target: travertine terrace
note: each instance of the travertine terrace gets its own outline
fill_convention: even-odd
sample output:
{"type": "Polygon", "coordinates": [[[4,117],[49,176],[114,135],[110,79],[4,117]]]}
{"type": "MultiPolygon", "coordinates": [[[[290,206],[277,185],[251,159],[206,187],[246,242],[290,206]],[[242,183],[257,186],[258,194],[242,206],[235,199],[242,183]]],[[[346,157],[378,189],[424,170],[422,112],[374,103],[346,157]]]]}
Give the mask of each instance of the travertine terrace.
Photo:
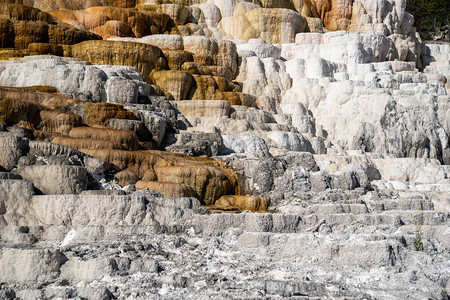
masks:
{"type": "Polygon", "coordinates": [[[424,42],[414,28],[414,17],[405,10],[407,0],[279,0],[275,1],[211,0],[0,0],[0,299],[425,299],[450,300],[450,44],[424,42]]]}

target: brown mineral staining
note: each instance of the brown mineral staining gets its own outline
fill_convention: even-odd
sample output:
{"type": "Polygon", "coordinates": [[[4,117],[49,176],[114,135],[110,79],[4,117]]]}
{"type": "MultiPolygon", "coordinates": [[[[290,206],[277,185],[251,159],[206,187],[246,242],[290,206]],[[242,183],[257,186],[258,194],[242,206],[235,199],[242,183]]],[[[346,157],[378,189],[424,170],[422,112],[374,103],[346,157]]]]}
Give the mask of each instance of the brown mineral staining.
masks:
{"type": "Polygon", "coordinates": [[[190,73],[182,71],[172,70],[164,70],[164,71],[153,72],[153,79],[155,83],[159,86],[166,92],[175,100],[180,100],[189,99],[188,97],[192,86],[194,82],[194,78],[190,73]]]}
{"type": "Polygon", "coordinates": [[[262,212],[267,212],[268,206],[268,201],[265,197],[251,196],[228,195],[224,195],[214,203],[213,209],[220,209],[231,210],[233,209],[241,211],[262,212]]]}
{"type": "Polygon", "coordinates": [[[165,182],[149,181],[138,181],[136,184],[136,189],[140,190],[141,189],[147,189],[159,192],[165,197],[179,198],[182,197],[199,197],[192,187],[186,184],[180,183],[165,182]]]}
{"type": "Polygon", "coordinates": [[[40,130],[48,132],[55,132],[64,134],[68,134],[73,127],[80,126],[82,125],[82,120],[80,116],[75,114],[69,113],[64,113],[59,111],[53,110],[41,110],[40,114],[41,120],[40,127],[39,125],[40,130]]]}
{"type": "Polygon", "coordinates": [[[58,25],[50,24],[48,29],[49,43],[53,44],[68,45],[72,45],[80,43],[87,40],[100,40],[101,38],[99,35],[63,25],[58,25]]]}
{"type": "MultiPolygon", "coordinates": [[[[154,85],[155,90],[176,100],[193,99],[198,100],[223,99],[222,103],[212,103],[217,106],[214,115],[230,114],[230,104],[243,105],[248,102],[239,85],[232,82],[238,71],[236,45],[228,41],[219,41],[206,37],[189,37],[185,39],[178,35],[171,40],[177,39],[177,48],[162,49],[149,44],[124,41],[112,41],[100,40],[112,37],[141,37],[159,33],[193,32],[197,30],[196,24],[187,24],[190,12],[183,4],[169,4],[143,5],[134,1],[116,0],[107,1],[117,7],[103,6],[107,2],[94,0],[89,4],[78,1],[44,1],[31,7],[10,3],[0,8],[0,47],[7,48],[0,51],[0,58],[10,58],[38,54],[47,54],[78,58],[94,64],[100,64],[135,67],[147,82],[154,85]],[[125,9],[139,4],[137,10],[125,9]],[[90,4],[99,4],[95,8],[90,4]]],[[[264,204],[261,199],[223,198],[224,195],[239,194],[238,178],[234,170],[225,168],[225,163],[202,157],[191,157],[185,155],[144,149],[137,135],[133,131],[107,128],[110,119],[122,119],[137,120],[136,115],[119,104],[84,102],[59,93],[55,88],[37,86],[26,88],[0,88],[0,120],[9,126],[16,125],[33,131],[36,138],[46,140],[81,151],[110,163],[109,170],[122,186],[136,184],[137,189],[149,189],[160,192],[167,197],[197,197],[203,204],[212,205],[220,198],[219,207],[230,207],[255,211],[264,211],[264,204]]],[[[203,111],[208,116],[212,106],[195,102],[195,107],[186,104],[185,110],[203,111]]]]}
{"type": "Polygon", "coordinates": [[[346,30],[349,25],[352,15],[353,1],[331,0],[312,0],[310,8],[311,14],[317,17],[322,19],[324,24],[327,29],[332,30],[346,30]]]}
{"type": "Polygon", "coordinates": [[[134,8],[139,0],[108,0],[108,1],[112,6],[124,8],[134,8]]]}
{"type": "Polygon", "coordinates": [[[32,86],[28,89],[35,91],[45,93],[58,93],[58,90],[56,88],[48,86],[32,86]]]}
{"type": "Polygon", "coordinates": [[[136,67],[147,82],[152,83],[150,75],[154,69],[155,70],[165,68],[166,64],[166,59],[161,60],[162,53],[160,49],[154,46],[146,44],[129,42],[107,41],[100,41],[90,40],[71,46],[65,56],[68,56],[82,59],[95,64],[104,64],[126,66],[136,67]]]}
{"type": "MultiPolygon", "coordinates": [[[[151,185],[147,182],[158,182],[158,185],[151,183],[152,186],[157,186],[160,190],[168,193],[178,191],[184,191],[187,193],[182,196],[192,196],[191,190],[184,188],[175,188],[164,183],[181,184],[189,186],[205,204],[212,204],[223,195],[238,193],[239,191],[237,175],[233,170],[225,168],[225,163],[208,158],[202,157],[192,157],[180,154],[152,150],[142,151],[127,151],[106,149],[102,150],[96,149],[81,149],[79,150],[94,157],[112,163],[117,170],[124,170],[136,174],[139,178],[148,177],[147,171],[154,172],[156,176],[156,180],[148,181],[142,181],[139,185],[140,188],[151,185]]],[[[119,175],[120,178],[126,174],[126,179],[133,178],[129,173],[119,175]]],[[[132,182],[124,180],[128,184],[132,182]]]]}
{"type": "Polygon", "coordinates": [[[0,97],[9,98],[19,99],[23,101],[27,101],[35,103],[44,106],[48,106],[48,103],[52,101],[53,98],[59,98],[59,95],[52,94],[57,92],[56,88],[51,87],[37,86],[33,86],[31,87],[25,87],[21,88],[11,87],[0,87],[0,97]]]}
{"type": "Polygon", "coordinates": [[[28,45],[28,50],[31,55],[40,55],[49,54],[59,56],[63,56],[64,51],[62,46],[56,44],[42,43],[32,43],[28,45]]]}
{"type": "Polygon", "coordinates": [[[17,99],[21,99],[21,101],[26,101],[31,102],[50,109],[56,109],[59,107],[69,107],[74,104],[81,103],[81,100],[73,99],[66,95],[62,95],[57,93],[58,92],[54,87],[42,86],[33,86],[31,87],[18,88],[12,87],[0,87],[0,97],[17,99]]]}
{"type": "Polygon", "coordinates": [[[4,98],[0,100],[0,122],[6,123],[7,125],[11,125],[19,123],[20,121],[24,121],[31,122],[35,124],[39,124],[40,120],[40,112],[43,107],[31,102],[14,99],[8,98],[4,98]]]}
{"type": "Polygon", "coordinates": [[[182,65],[186,62],[193,62],[194,58],[192,53],[182,50],[163,49],[162,51],[167,60],[168,66],[170,69],[175,70],[181,70],[182,65]]]}
{"type": "Polygon", "coordinates": [[[47,23],[53,23],[57,20],[53,16],[36,8],[31,7],[18,4],[8,3],[2,3],[0,6],[0,19],[6,19],[20,21],[39,21],[47,23]]]}
{"type": "MultiPolygon", "coordinates": [[[[98,140],[101,141],[106,141],[111,144],[111,149],[136,150],[139,145],[139,141],[135,133],[131,131],[127,130],[122,130],[106,128],[86,127],[74,127],[69,133],[69,137],[74,138],[85,140],[89,139],[94,141],[92,143],[98,140]]],[[[73,147],[71,148],[80,149],[84,147],[73,147]]],[[[91,148],[90,146],[85,148],[91,148]]],[[[100,149],[104,149],[103,147],[100,149]]]]}
{"type": "Polygon", "coordinates": [[[5,3],[0,6],[0,46],[3,48],[27,49],[31,43],[52,44],[55,46],[35,46],[23,55],[36,54],[45,54],[49,53],[57,55],[62,55],[62,48],[54,48],[60,45],[76,44],[85,40],[94,39],[100,39],[100,37],[94,34],[60,24],[57,24],[58,19],[47,13],[35,8],[18,4],[5,3]]]}
{"type": "Polygon", "coordinates": [[[139,179],[138,175],[130,171],[124,170],[115,174],[115,177],[118,181],[119,185],[124,186],[130,185],[131,184],[135,184],[139,179]]]}
{"type": "Polygon", "coordinates": [[[85,10],[74,11],[70,10],[60,10],[50,11],[49,13],[62,22],[81,30],[85,30],[99,35],[106,39],[110,37],[142,37],[153,33],[157,33],[157,25],[149,15],[122,8],[112,7],[92,7],[85,10]]]}
{"type": "Polygon", "coordinates": [[[127,110],[123,108],[123,105],[111,103],[91,103],[87,102],[82,104],[85,108],[86,114],[82,115],[85,122],[87,124],[106,125],[109,121],[109,119],[129,119],[133,120],[137,118],[132,112],[127,110]]]}
{"type": "Polygon", "coordinates": [[[30,101],[7,98],[0,99],[0,121],[10,126],[22,122],[26,122],[31,126],[20,126],[30,129],[43,131],[51,133],[59,133],[66,134],[75,126],[81,126],[81,117],[77,115],[53,110],[30,101]]]}
{"type": "Polygon", "coordinates": [[[167,3],[155,5],[147,4],[140,4],[136,6],[136,9],[143,12],[150,12],[168,15],[174,24],[175,25],[181,25],[185,24],[189,15],[189,11],[185,6],[177,4],[167,3]]]}
{"type": "Polygon", "coordinates": [[[15,37],[14,42],[15,47],[19,49],[26,49],[30,43],[46,43],[49,41],[48,32],[48,24],[41,22],[19,21],[15,21],[14,24],[15,37]]]}
{"type": "Polygon", "coordinates": [[[53,143],[75,149],[113,149],[126,150],[126,148],[121,144],[113,141],[88,138],[78,138],[63,136],[59,137],[52,138],[53,143]]]}
{"type": "Polygon", "coordinates": [[[13,22],[7,19],[0,19],[0,48],[14,48],[14,37],[15,39],[14,27],[13,22]]]}
{"type": "MultiPolygon", "coordinates": [[[[104,1],[106,0],[69,0],[71,1],[65,0],[43,0],[35,1],[23,0],[23,3],[27,5],[32,5],[37,8],[43,11],[50,11],[62,9],[73,10],[79,10],[94,6],[98,6],[107,5],[110,0],[104,1]]],[[[21,2],[21,0],[15,0],[21,2]]]]}

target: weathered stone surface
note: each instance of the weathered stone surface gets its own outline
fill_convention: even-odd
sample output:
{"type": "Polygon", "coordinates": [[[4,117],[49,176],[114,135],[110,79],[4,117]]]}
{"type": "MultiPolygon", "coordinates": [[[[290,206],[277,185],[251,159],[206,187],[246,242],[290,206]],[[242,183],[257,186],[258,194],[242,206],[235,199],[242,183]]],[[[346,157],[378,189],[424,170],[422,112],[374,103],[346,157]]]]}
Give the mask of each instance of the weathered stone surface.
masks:
{"type": "Polygon", "coordinates": [[[8,133],[0,132],[0,150],[1,148],[0,155],[0,166],[5,169],[10,170],[16,166],[19,159],[23,154],[27,152],[28,145],[27,141],[22,138],[23,137],[13,135],[8,133]]]}
{"type": "Polygon", "coordinates": [[[9,224],[12,225],[19,225],[24,222],[27,222],[24,218],[27,212],[28,208],[25,206],[21,206],[20,203],[27,203],[31,198],[34,194],[33,185],[31,182],[23,180],[9,179],[2,179],[0,182],[0,225],[5,226],[9,224]]]}
{"type": "MultiPolygon", "coordinates": [[[[174,124],[176,116],[176,113],[171,105],[168,105],[168,107],[162,109],[159,107],[161,111],[153,111],[146,109],[146,105],[141,108],[137,107],[126,107],[135,113],[141,121],[145,127],[145,128],[139,137],[141,141],[147,141],[151,140],[155,142],[156,146],[159,147],[165,136],[167,128],[170,126],[177,128],[177,124],[174,124]]],[[[155,107],[150,106],[154,109],[155,107]]]]}
{"type": "Polygon", "coordinates": [[[45,194],[70,194],[79,193],[87,187],[87,172],[84,167],[61,165],[35,165],[33,166],[28,166],[19,168],[13,172],[20,175],[23,179],[31,181],[36,188],[45,194]]]}
{"type": "MultiPolygon", "coordinates": [[[[24,58],[22,62],[3,62],[0,71],[0,84],[6,86],[24,87],[25,86],[48,86],[55,87],[59,92],[64,93],[71,94],[78,99],[99,102],[134,103],[140,95],[149,94],[149,85],[143,81],[142,77],[135,68],[128,67],[93,65],[88,64],[84,61],[71,58],[62,58],[50,56],[33,56],[24,58]],[[127,88],[118,91],[117,87],[112,87],[114,82],[119,83],[127,88]],[[58,80],[64,74],[66,80],[58,80]]],[[[146,65],[141,67],[146,69],[150,65],[146,65]]]]}
{"type": "MultiPolygon", "coordinates": [[[[290,199],[300,196],[311,189],[310,177],[314,171],[318,171],[318,167],[313,157],[310,153],[300,152],[292,152],[282,156],[255,158],[257,157],[251,157],[243,159],[238,156],[231,156],[226,158],[227,163],[235,169],[239,175],[240,188],[242,194],[263,196],[269,200],[271,205],[276,205],[283,199],[290,199]]],[[[330,187],[329,185],[324,187],[325,190],[330,187]]]]}
{"type": "Polygon", "coordinates": [[[194,131],[190,132],[184,132],[180,134],[168,135],[164,143],[164,147],[166,151],[178,153],[182,153],[191,156],[206,156],[210,157],[219,155],[223,150],[223,142],[220,133],[216,132],[197,132],[194,131]]]}
{"type": "Polygon", "coordinates": [[[0,273],[0,281],[8,283],[13,283],[25,285],[36,285],[37,282],[50,282],[56,279],[60,274],[60,267],[67,259],[60,251],[56,251],[35,249],[0,249],[0,263],[3,267],[0,273]]]}
{"type": "Polygon", "coordinates": [[[270,156],[269,150],[263,139],[255,136],[239,136],[226,135],[222,136],[225,150],[224,148],[223,154],[238,153],[242,153],[246,154],[250,156],[259,157],[265,157],[270,156]]]}

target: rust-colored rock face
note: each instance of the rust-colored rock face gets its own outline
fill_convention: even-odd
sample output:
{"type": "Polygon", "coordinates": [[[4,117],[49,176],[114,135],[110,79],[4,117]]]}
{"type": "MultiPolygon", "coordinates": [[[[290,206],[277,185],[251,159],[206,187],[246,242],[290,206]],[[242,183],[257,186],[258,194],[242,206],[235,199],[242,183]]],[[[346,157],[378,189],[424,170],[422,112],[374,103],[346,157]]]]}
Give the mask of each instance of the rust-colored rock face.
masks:
{"type": "Polygon", "coordinates": [[[330,30],[347,30],[350,24],[352,17],[352,13],[353,1],[345,0],[313,0],[310,7],[312,14],[322,19],[325,27],[330,30]]]}
{"type": "Polygon", "coordinates": [[[10,126],[17,124],[23,124],[27,128],[47,133],[49,135],[55,135],[68,134],[71,129],[76,126],[79,126],[83,123],[81,117],[75,114],[58,111],[42,105],[44,99],[40,97],[33,90],[25,91],[21,91],[16,93],[7,89],[1,89],[0,112],[0,122],[10,126]]]}
{"type": "Polygon", "coordinates": [[[138,181],[135,186],[139,189],[148,188],[162,193],[167,197],[188,197],[193,196],[198,198],[206,204],[212,204],[223,195],[230,194],[238,192],[237,177],[233,170],[225,168],[225,164],[208,158],[198,158],[158,151],[129,151],[105,149],[81,149],[81,151],[94,157],[111,163],[115,168],[128,173],[121,173],[120,177],[125,183],[130,183],[130,178],[151,178],[153,181],[145,180],[138,181]],[[127,179],[123,179],[125,175],[127,179]],[[153,174],[151,177],[149,173],[153,174]]]}
{"type": "Polygon", "coordinates": [[[46,54],[63,55],[62,45],[69,45],[92,39],[101,39],[98,35],[57,23],[58,19],[47,13],[32,7],[19,4],[9,3],[3,3],[0,7],[0,26],[1,30],[0,37],[0,48],[15,48],[16,55],[12,54],[11,56],[22,56],[30,54],[46,54]]]}
{"type": "Polygon", "coordinates": [[[190,157],[185,155],[159,151],[140,150],[143,146],[138,137],[133,131],[105,127],[111,119],[119,119],[137,122],[135,114],[125,109],[121,105],[110,103],[96,103],[82,102],[57,93],[57,89],[42,86],[27,88],[0,88],[0,123],[4,123],[8,126],[18,126],[34,132],[36,138],[50,141],[56,144],[81,151],[93,157],[109,163],[109,170],[113,172],[121,185],[136,184],[137,189],[149,189],[160,192],[167,197],[196,197],[204,203],[210,205],[224,195],[239,193],[237,176],[234,171],[225,167],[225,163],[208,158],[190,157]],[[63,108],[67,111],[73,111],[78,113],[63,112],[58,110],[63,108]]]}
{"type": "Polygon", "coordinates": [[[20,5],[22,4],[6,3],[2,3],[0,6],[0,19],[6,19],[18,21],[39,21],[47,23],[53,23],[57,20],[53,16],[39,9],[28,6],[20,5]]]}
{"type": "Polygon", "coordinates": [[[79,10],[84,9],[95,6],[99,6],[108,5],[108,0],[69,0],[71,1],[65,0],[7,0],[8,2],[17,3],[29,6],[34,6],[34,7],[43,11],[50,11],[62,9],[73,10],[79,10]]]}
{"type": "Polygon", "coordinates": [[[151,82],[150,76],[153,70],[157,70],[165,67],[166,63],[165,59],[161,57],[162,53],[160,49],[154,46],[138,43],[111,41],[86,41],[81,43],[71,46],[65,55],[68,56],[83,59],[95,64],[104,64],[124,66],[130,66],[134,67],[142,74],[144,78],[151,82]]]}
{"type": "Polygon", "coordinates": [[[152,30],[157,32],[158,28],[153,20],[149,15],[121,8],[113,7],[92,7],[87,9],[78,11],[66,10],[62,10],[50,11],[49,13],[62,22],[81,30],[85,30],[99,35],[106,39],[110,37],[141,37],[152,34],[152,30]]]}
{"type": "Polygon", "coordinates": [[[255,212],[266,212],[268,208],[268,200],[262,197],[252,196],[241,196],[227,195],[223,196],[214,203],[215,208],[220,208],[228,210],[248,211],[255,212]]]}
{"type": "Polygon", "coordinates": [[[86,110],[83,110],[84,114],[81,114],[85,123],[90,124],[100,125],[104,126],[107,125],[110,119],[128,119],[133,120],[137,118],[131,111],[124,109],[122,105],[111,103],[84,103],[86,110]]]}

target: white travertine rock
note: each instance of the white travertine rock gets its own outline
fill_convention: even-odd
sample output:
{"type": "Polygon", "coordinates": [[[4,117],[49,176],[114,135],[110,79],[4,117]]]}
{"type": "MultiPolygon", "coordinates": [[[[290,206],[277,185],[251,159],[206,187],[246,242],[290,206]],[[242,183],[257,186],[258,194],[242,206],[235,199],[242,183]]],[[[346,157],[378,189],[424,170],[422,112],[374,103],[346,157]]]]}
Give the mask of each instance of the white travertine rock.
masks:
{"type": "Polygon", "coordinates": [[[255,136],[242,136],[222,135],[224,146],[226,149],[224,154],[235,153],[242,153],[247,155],[251,157],[266,157],[270,156],[269,150],[263,139],[255,136]]]}
{"type": "Polygon", "coordinates": [[[411,32],[414,19],[412,15],[405,11],[406,5],[406,0],[395,1],[391,0],[378,0],[374,1],[368,0],[360,0],[353,3],[352,19],[352,23],[348,29],[352,31],[371,32],[379,32],[387,35],[397,33],[406,35],[411,32]]]}
{"type": "MultiPolygon", "coordinates": [[[[450,45],[446,44],[428,43],[424,43],[422,46],[422,64],[424,68],[424,71],[428,78],[437,73],[442,75],[446,77],[446,86],[448,92],[450,90],[450,45]]],[[[446,94],[450,94],[449,92],[446,94]]]]}
{"type": "Polygon", "coordinates": [[[96,65],[86,65],[85,62],[74,59],[46,56],[31,56],[25,58],[23,62],[17,61],[2,61],[0,64],[0,85],[16,87],[34,86],[49,86],[54,87],[61,93],[69,94],[78,99],[100,102],[135,103],[137,99],[137,95],[148,93],[150,87],[135,68],[131,67],[96,65]],[[114,86],[116,81],[120,81],[123,90],[119,90],[114,86]],[[109,79],[113,81],[108,85],[109,79]],[[64,77],[64,81],[59,79],[64,77]]]}
{"type": "Polygon", "coordinates": [[[33,285],[37,286],[40,283],[47,283],[56,279],[60,274],[60,267],[67,259],[59,250],[25,249],[5,249],[0,249],[0,264],[2,267],[0,270],[0,281],[8,283],[13,283],[23,285],[33,285]]]}
{"type": "Polygon", "coordinates": [[[204,21],[208,27],[217,27],[218,24],[222,18],[221,11],[216,5],[204,3],[205,4],[201,4],[195,5],[192,7],[197,7],[200,9],[203,14],[204,17],[204,21]]]}
{"type": "Polygon", "coordinates": [[[3,179],[0,182],[0,226],[13,225],[20,225],[30,221],[23,217],[27,215],[28,206],[23,204],[29,202],[34,194],[34,188],[31,182],[25,180],[3,179]]]}
{"type": "Polygon", "coordinates": [[[16,136],[12,134],[4,132],[0,132],[0,167],[1,167],[7,170],[12,170],[16,166],[19,159],[22,155],[24,155],[28,146],[28,141],[19,136],[16,136]]]}
{"type": "Polygon", "coordinates": [[[232,119],[241,120],[246,120],[252,122],[264,124],[271,123],[276,123],[274,116],[274,115],[269,112],[262,110],[253,108],[249,108],[244,106],[232,106],[232,111],[230,116],[232,119]]]}
{"type": "Polygon", "coordinates": [[[261,58],[265,58],[270,57],[277,59],[279,59],[281,55],[281,49],[269,43],[265,43],[264,40],[260,39],[251,39],[246,43],[237,44],[237,49],[238,53],[240,53],[246,51],[250,51],[255,53],[255,55],[261,58]]]}
{"type": "Polygon", "coordinates": [[[149,110],[144,109],[140,109],[136,107],[130,106],[125,106],[125,108],[135,113],[135,114],[139,119],[145,127],[151,134],[151,138],[155,141],[157,146],[159,146],[163,140],[165,135],[168,122],[168,118],[166,114],[149,110]]]}
{"type": "Polygon", "coordinates": [[[439,161],[431,159],[396,158],[392,158],[390,159],[374,159],[372,160],[376,167],[380,172],[382,179],[388,181],[410,181],[423,184],[441,183],[449,183],[450,166],[441,165],[439,161]]]}
{"type": "Polygon", "coordinates": [[[300,133],[284,132],[274,131],[270,131],[272,132],[268,132],[268,137],[272,142],[269,147],[273,145],[277,148],[289,151],[311,152],[312,148],[308,140],[303,137],[300,133]]]}
{"type": "MultiPolygon", "coordinates": [[[[445,79],[430,69],[430,73],[422,74],[415,68],[420,52],[412,41],[406,55],[391,44],[391,40],[382,34],[362,33],[331,32],[326,34],[308,33],[297,34],[297,44],[280,44],[282,59],[268,58],[264,59],[250,55],[241,58],[240,70],[237,79],[243,82],[243,91],[256,97],[258,107],[273,113],[282,113],[288,115],[288,124],[295,127],[302,133],[310,134],[313,142],[314,135],[325,136],[332,143],[346,150],[361,149],[371,152],[389,153],[398,157],[411,157],[436,158],[447,163],[449,150],[447,113],[448,99],[444,85],[445,79]],[[392,59],[397,59],[399,54],[405,61],[388,61],[392,59]],[[400,117],[405,125],[400,125],[397,121],[400,117]],[[435,80],[427,84],[428,78],[435,80]]],[[[253,43],[238,43],[238,49],[257,54],[251,49],[253,43]]],[[[390,37],[398,43],[402,41],[398,35],[390,37]]]]}
{"type": "Polygon", "coordinates": [[[107,81],[105,86],[106,90],[107,97],[109,102],[124,104],[133,103],[137,103],[138,95],[138,91],[137,84],[133,81],[127,79],[121,78],[115,78],[113,77],[107,81]],[[120,102],[125,100],[126,102],[122,103],[120,102]]]}
{"type": "Polygon", "coordinates": [[[329,32],[324,34],[316,33],[296,33],[295,44],[291,44],[281,45],[282,55],[285,59],[301,58],[305,59],[313,56],[322,58],[337,63],[364,63],[387,60],[390,49],[390,40],[384,35],[377,33],[365,33],[337,31],[338,32],[329,32]]]}
{"type": "Polygon", "coordinates": [[[75,257],[70,257],[70,260],[61,267],[61,277],[67,280],[80,281],[91,282],[95,280],[100,280],[106,276],[111,276],[115,270],[115,261],[103,258],[96,258],[85,261],[79,258],[75,257]]]}
{"type": "Polygon", "coordinates": [[[132,198],[128,196],[110,196],[88,195],[45,195],[43,196],[34,196],[32,199],[32,206],[37,218],[37,225],[49,224],[70,226],[79,225],[131,225],[136,224],[145,225],[154,224],[145,208],[145,203],[144,198],[132,198]]]}
{"type": "Polygon", "coordinates": [[[27,166],[18,168],[14,172],[20,175],[23,179],[31,181],[35,187],[45,194],[74,194],[79,193],[87,187],[87,172],[86,168],[78,166],[62,165],[35,165],[31,166],[27,166]]]}
{"type": "Polygon", "coordinates": [[[243,92],[249,94],[259,97],[261,101],[258,104],[260,108],[269,111],[277,111],[277,103],[281,102],[281,97],[284,93],[291,85],[291,81],[288,74],[285,71],[285,66],[282,61],[271,58],[247,57],[242,58],[239,75],[236,80],[244,82],[243,92]]]}
{"type": "Polygon", "coordinates": [[[234,12],[235,8],[239,1],[237,0],[209,0],[205,3],[212,5],[215,5],[220,10],[221,14],[222,17],[225,18],[232,17],[234,12]]]}

